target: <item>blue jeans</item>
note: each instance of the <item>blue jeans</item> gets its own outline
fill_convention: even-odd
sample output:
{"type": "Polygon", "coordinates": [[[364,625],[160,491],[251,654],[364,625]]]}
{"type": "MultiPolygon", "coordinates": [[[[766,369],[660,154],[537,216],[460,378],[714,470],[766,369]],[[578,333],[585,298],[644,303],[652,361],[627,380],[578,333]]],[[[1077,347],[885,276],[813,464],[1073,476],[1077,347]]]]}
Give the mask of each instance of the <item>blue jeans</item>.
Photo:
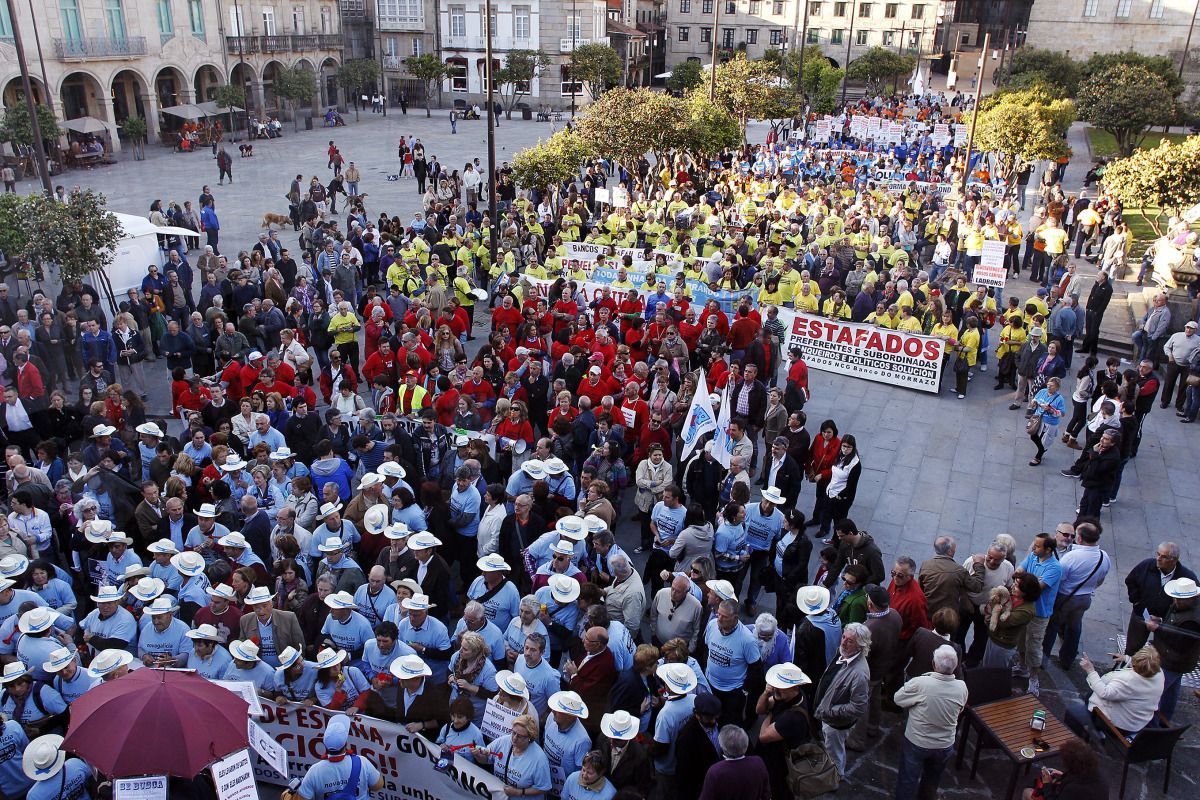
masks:
{"type": "Polygon", "coordinates": [[[1058,635],[1061,630],[1064,640],[1060,649],[1059,658],[1064,669],[1068,669],[1074,662],[1078,652],[1079,642],[1081,637],[1083,616],[1092,603],[1093,594],[1081,595],[1077,594],[1061,603],[1056,603],[1054,611],[1049,623],[1043,645],[1043,655],[1049,660],[1058,635]]]}
{"type": "Polygon", "coordinates": [[[1136,359],[1139,361],[1147,359],[1151,351],[1152,343],[1147,337],[1144,331],[1138,330],[1132,334],[1132,338],[1136,351],[1136,359]]]}
{"type": "Polygon", "coordinates": [[[895,800],[934,800],[943,771],[954,753],[954,745],[939,749],[930,749],[917,746],[906,738],[903,742],[895,794],[895,800]]]}
{"type": "Polygon", "coordinates": [[[1200,412],[1200,387],[1188,387],[1186,392],[1185,419],[1195,420],[1200,412]]]}
{"type": "Polygon", "coordinates": [[[1163,669],[1164,681],[1164,687],[1157,710],[1170,721],[1173,717],[1181,692],[1181,683],[1182,673],[1163,669]]]}

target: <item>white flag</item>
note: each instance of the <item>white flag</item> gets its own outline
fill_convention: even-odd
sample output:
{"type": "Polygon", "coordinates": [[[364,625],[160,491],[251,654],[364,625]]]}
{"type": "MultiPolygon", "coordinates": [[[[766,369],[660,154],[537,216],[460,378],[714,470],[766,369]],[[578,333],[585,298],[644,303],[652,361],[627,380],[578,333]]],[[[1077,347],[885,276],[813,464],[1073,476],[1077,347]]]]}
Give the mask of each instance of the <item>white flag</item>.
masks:
{"type": "Polygon", "coordinates": [[[728,433],[728,428],[731,416],[730,408],[731,402],[731,384],[728,384],[722,394],[721,409],[718,416],[714,438],[713,456],[716,461],[728,469],[730,465],[734,447],[734,443],[728,433]]]}
{"type": "Polygon", "coordinates": [[[687,415],[685,419],[681,434],[683,448],[680,457],[681,463],[686,460],[693,450],[701,437],[708,432],[716,430],[716,418],[713,411],[709,392],[703,371],[698,371],[698,383],[687,415]]]}

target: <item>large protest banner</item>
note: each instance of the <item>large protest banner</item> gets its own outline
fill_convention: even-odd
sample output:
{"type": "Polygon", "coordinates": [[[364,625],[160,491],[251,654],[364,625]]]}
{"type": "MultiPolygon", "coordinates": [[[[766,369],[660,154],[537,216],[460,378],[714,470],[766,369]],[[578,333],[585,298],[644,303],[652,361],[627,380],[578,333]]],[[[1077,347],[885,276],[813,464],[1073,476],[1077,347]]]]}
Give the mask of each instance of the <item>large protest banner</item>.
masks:
{"type": "MultiPolygon", "coordinates": [[[[726,314],[731,314],[742,299],[748,295],[752,306],[757,306],[755,292],[742,292],[714,291],[707,285],[697,280],[687,280],[686,284],[690,304],[697,306],[698,313],[710,299],[715,299],[726,314]]],[[[578,286],[586,301],[590,302],[598,296],[603,288],[610,288],[612,296],[620,301],[628,288],[611,289],[612,278],[607,273],[611,272],[614,277],[616,271],[596,269],[589,280],[577,281],[578,286]]],[[[538,297],[548,299],[554,280],[522,276],[532,287],[538,297]]],[[[647,272],[628,272],[628,280],[638,291],[640,297],[645,295],[644,285],[647,272]]],[[[669,286],[674,285],[674,277],[663,275],[669,286]]]]}
{"type": "MultiPolygon", "coordinates": [[[[453,766],[444,774],[434,768],[440,756],[438,746],[422,736],[409,733],[402,725],[359,715],[352,719],[348,744],[357,754],[367,758],[380,769],[384,779],[384,788],[371,794],[374,800],[457,800],[464,797],[503,798],[503,781],[456,753],[453,766]]],[[[272,738],[286,749],[289,771],[294,776],[301,776],[325,754],[321,736],[334,713],[325,709],[293,703],[282,704],[263,700],[264,717],[258,723],[272,738]]],[[[254,767],[256,781],[285,786],[288,781],[255,754],[254,767]]]]}
{"type": "Polygon", "coordinates": [[[912,332],[891,330],[845,320],[827,319],[781,308],[779,318],[787,327],[788,335],[784,350],[796,345],[802,348],[804,359],[810,368],[850,375],[878,382],[936,393],[939,389],[944,340],[912,332]]]}

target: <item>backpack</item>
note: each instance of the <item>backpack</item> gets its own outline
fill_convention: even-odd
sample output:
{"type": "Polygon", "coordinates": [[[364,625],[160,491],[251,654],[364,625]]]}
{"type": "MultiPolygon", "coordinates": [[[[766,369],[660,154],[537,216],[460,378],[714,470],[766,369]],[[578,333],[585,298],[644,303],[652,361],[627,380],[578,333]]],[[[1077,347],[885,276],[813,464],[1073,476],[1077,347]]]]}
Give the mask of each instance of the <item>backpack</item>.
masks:
{"type": "Polygon", "coordinates": [[[807,743],[794,748],[786,752],[787,779],[788,788],[796,798],[810,798],[829,792],[836,791],[839,785],[839,777],[837,767],[821,745],[814,743],[807,743]]]}
{"type": "Polygon", "coordinates": [[[361,769],[361,764],[360,757],[355,755],[349,755],[348,757],[351,763],[351,771],[349,779],[346,785],[341,789],[331,794],[327,795],[326,800],[356,800],[358,796],[358,786],[361,769]]]}

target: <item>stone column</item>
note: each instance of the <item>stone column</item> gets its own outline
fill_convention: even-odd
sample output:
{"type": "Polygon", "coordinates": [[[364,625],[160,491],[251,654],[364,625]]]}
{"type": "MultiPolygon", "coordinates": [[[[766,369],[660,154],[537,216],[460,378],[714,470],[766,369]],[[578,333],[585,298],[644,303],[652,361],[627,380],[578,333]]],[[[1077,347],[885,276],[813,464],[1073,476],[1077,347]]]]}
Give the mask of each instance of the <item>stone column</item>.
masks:
{"type": "Polygon", "coordinates": [[[98,117],[104,121],[108,128],[112,153],[121,152],[122,144],[118,134],[118,129],[115,123],[115,111],[111,97],[111,95],[101,92],[96,94],[96,99],[99,105],[99,112],[98,117]]]}
{"type": "Polygon", "coordinates": [[[149,145],[156,145],[160,143],[160,118],[159,101],[155,92],[152,90],[142,95],[143,106],[146,114],[147,132],[147,140],[149,145]]]}

